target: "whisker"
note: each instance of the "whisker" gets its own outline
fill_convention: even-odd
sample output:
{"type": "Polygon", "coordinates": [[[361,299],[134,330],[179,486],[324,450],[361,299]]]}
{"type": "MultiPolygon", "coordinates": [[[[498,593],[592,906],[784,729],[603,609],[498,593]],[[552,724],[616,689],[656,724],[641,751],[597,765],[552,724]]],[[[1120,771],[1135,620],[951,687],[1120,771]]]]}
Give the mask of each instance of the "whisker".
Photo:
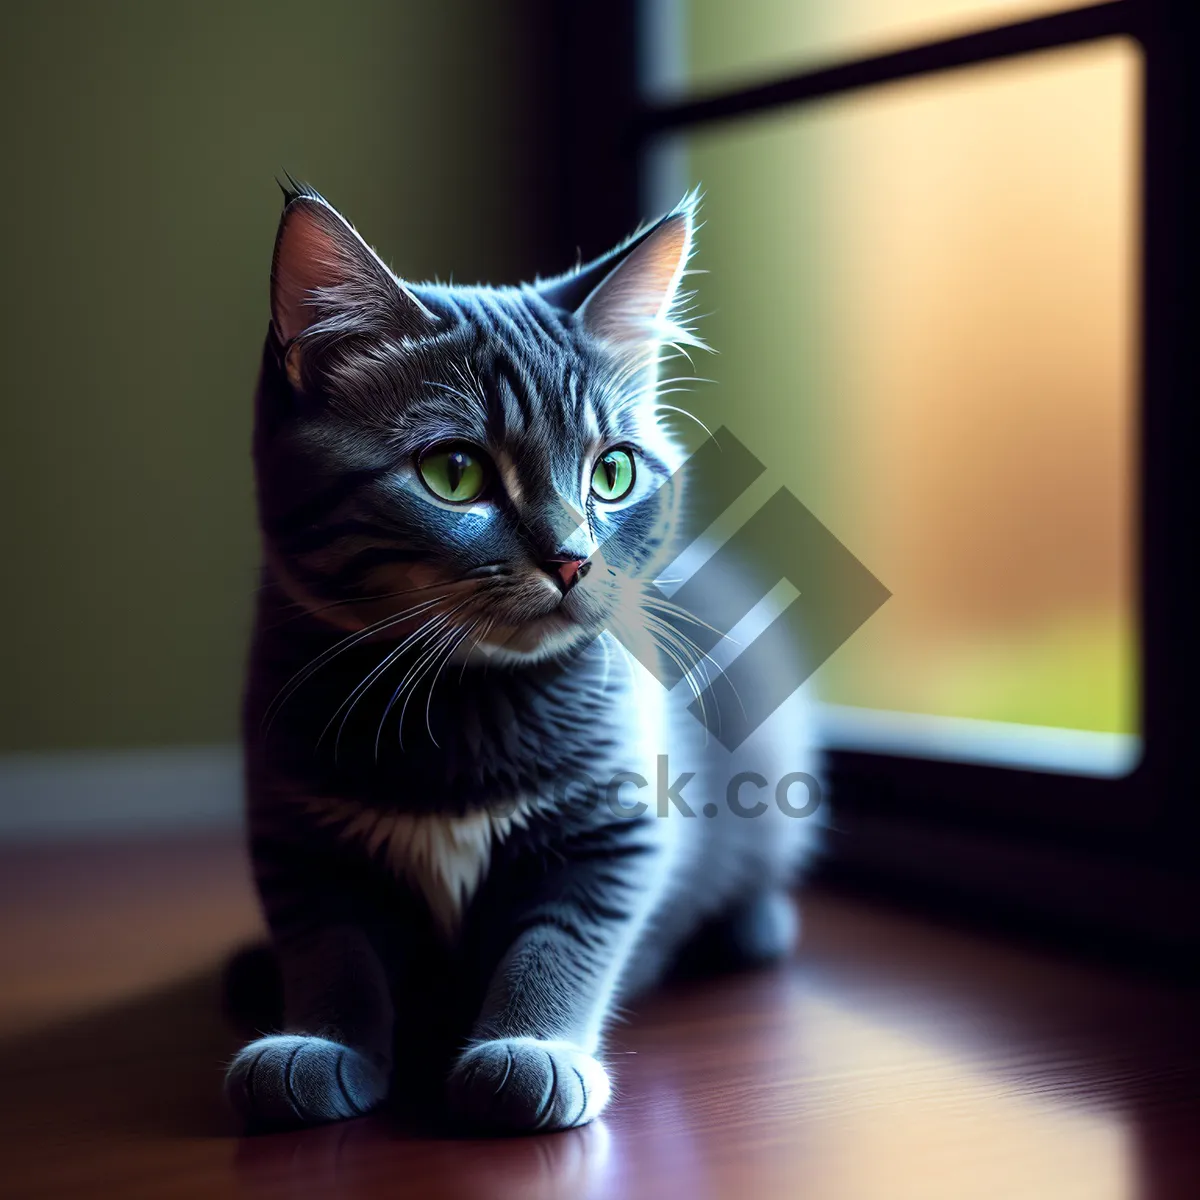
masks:
{"type": "Polygon", "coordinates": [[[338,760],[341,737],[353,709],[370,688],[372,682],[382,674],[404,652],[405,642],[386,653],[383,658],[352,690],[330,717],[317,739],[318,748],[334,722],[345,708],[334,744],[334,762],[338,760]]]}
{"type": "MultiPolygon", "coordinates": [[[[264,730],[269,730],[278,712],[290,697],[312,674],[341,653],[376,633],[382,632],[409,617],[416,615],[449,596],[448,591],[439,596],[424,600],[398,613],[390,614],[362,630],[353,632],[333,646],[329,647],[289,679],[281,688],[264,712],[263,720],[264,730]]],[[[456,578],[379,595],[376,599],[382,600],[429,591],[438,587],[452,589],[463,583],[475,582],[469,573],[456,578]]],[[[353,599],[334,603],[354,603],[353,599]]],[[[312,613],[323,609],[305,609],[312,613]]]]}
{"type": "MultiPolygon", "coordinates": [[[[714,658],[693,640],[681,631],[652,612],[646,611],[647,620],[657,628],[668,634],[674,639],[677,646],[684,650],[689,658],[694,658],[698,665],[707,659],[719,672],[723,670],[714,658]]],[[[705,667],[706,678],[710,678],[705,667]]]]}
{"type": "MultiPolygon", "coordinates": [[[[719,676],[723,677],[733,694],[742,712],[743,716],[747,716],[745,706],[738,690],[732,682],[724,668],[695,642],[673,626],[664,624],[666,629],[670,629],[672,636],[677,639],[677,644],[682,644],[689,657],[693,654],[698,655],[712,663],[717,670],[719,676]]],[[[704,672],[708,688],[714,684],[706,666],[704,672]]],[[[648,619],[652,621],[662,621],[648,612],[648,619]]],[[[720,714],[718,709],[718,719],[720,714]]]]}
{"type": "MultiPolygon", "coordinates": [[[[717,668],[718,674],[722,674],[723,670],[717,662],[692,639],[672,625],[651,613],[647,612],[647,618],[652,634],[657,633],[664,638],[669,639],[671,643],[684,657],[692,662],[692,666],[686,669],[687,674],[694,670],[702,671],[706,690],[712,686],[713,680],[710,674],[705,659],[717,668]]],[[[703,704],[701,697],[697,696],[698,700],[703,704]]]]}
{"type": "Polygon", "coordinates": [[[302,610],[291,615],[274,624],[264,627],[264,631],[271,631],[300,618],[307,614],[316,614],[332,608],[359,603],[370,603],[382,601],[433,589],[439,587],[450,587],[469,580],[464,578],[447,583],[440,582],[384,593],[346,598],[333,601],[314,607],[307,606],[297,601],[293,602],[288,606],[302,610]]]}
{"type": "Polygon", "coordinates": [[[415,673],[407,688],[398,720],[398,727],[397,731],[399,744],[403,750],[403,726],[407,708],[421,680],[438,660],[447,638],[453,636],[453,631],[442,633],[434,644],[425,650],[413,669],[415,673]]]}
{"type": "Polygon", "coordinates": [[[371,684],[416,640],[420,639],[433,624],[445,622],[446,614],[435,613],[413,632],[403,639],[398,646],[389,651],[379,663],[352,690],[350,695],[338,707],[327,723],[317,741],[318,747],[339,714],[345,709],[335,742],[334,755],[336,763],[342,734],[353,709],[370,688],[371,684]]]}
{"type": "Polygon", "coordinates": [[[665,404],[657,404],[655,408],[677,413],[690,419],[698,425],[706,434],[711,439],[715,440],[712,432],[705,423],[689,411],[677,406],[665,404]]]}
{"type": "Polygon", "coordinates": [[[462,683],[471,654],[478,648],[482,641],[495,625],[495,618],[488,618],[482,629],[464,658],[460,671],[459,682],[462,683]]]}
{"type": "Polygon", "coordinates": [[[438,666],[431,681],[425,708],[425,717],[427,731],[434,746],[441,749],[431,729],[431,707],[434,691],[442,671],[449,660],[457,649],[479,623],[482,618],[476,618],[447,649],[438,666]]]}
{"type": "MultiPolygon", "coordinates": [[[[676,644],[662,631],[651,628],[651,632],[663,653],[680,669],[682,679],[686,682],[696,701],[700,705],[703,725],[708,729],[707,710],[702,691],[692,673],[697,664],[693,663],[690,668],[684,661],[685,651],[676,648],[676,644]]],[[[705,674],[706,685],[711,682],[705,674]]],[[[718,711],[718,725],[720,715],[718,711]]]]}
{"type": "Polygon", "coordinates": [[[643,594],[641,602],[643,608],[656,610],[685,620],[692,624],[700,626],[718,635],[719,639],[728,641],[734,645],[741,645],[738,641],[727,634],[699,618],[685,608],[661,597],[643,594]]]}
{"type": "Polygon", "coordinates": [[[281,708],[300,686],[318,670],[340,654],[374,634],[382,631],[439,602],[442,597],[435,597],[421,602],[402,612],[382,619],[342,639],[324,651],[292,677],[280,690],[264,712],[263,720],[267,731],[281,708]]]}
{"type": "MultiPolygon", "coordinates": [[[[425,650],[421,650],[416,662],[410,665],[386,705],[380,719],[375,740],[374,753],[377,762],[384,726],[389,715],[406,686],[408,681],[423,660],[425,650]]],[[[467,604],[469,600],[463,602],[442,615],[447,620],[467,604]]],[[[401,728],[398,732],[402,734],[403,713],[401,719],[401,728]]]]}
{"type": "Polygon", "coordinates": [[[667,386],[682,383],[692,383],[715,384],[717,381],[707,377],[700,377],[692,375],[678,375],[658,381],[657,387],[667,386]]]}

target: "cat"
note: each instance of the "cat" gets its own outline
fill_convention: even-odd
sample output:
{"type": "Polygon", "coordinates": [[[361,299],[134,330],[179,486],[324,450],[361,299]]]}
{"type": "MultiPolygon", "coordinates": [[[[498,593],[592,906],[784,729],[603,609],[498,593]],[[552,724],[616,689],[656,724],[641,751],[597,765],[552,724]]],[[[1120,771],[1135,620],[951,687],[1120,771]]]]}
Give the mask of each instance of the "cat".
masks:
{"type": "Polygon", "coordinates": [[[737,774],[760,789],[788,772],[814,771],[801,704],[790,702],[731,754],[687,708],[692,691],[665,687],[645,663],[686,650],[686,613],[668,629],[668,602],[645,603],[645,587],[676,556],[684,456],[659,396],[659,362],[676,347],[699,341],[681,316],[696,222],[695,195],[603,257],[555,278],[517,287],[417,285],[399,280],[322,195],[288,178],[273,259],[270,320],[258,387],[253,448],[264,559],[244,704],[248,836],[252,865],[284,989],[283,1029],[242,1047],[226,1071],[226,1095],[251,1130],[355,1117],[389,1101],[473,1128],[513,1132],[560,1130],[592,1121],[612,1095],[602,1039],[622,1004],[683,962],[770,962],[791,952],[799,925],[789,892],[815,845],[817,825],[737,787],[737,774]]]}

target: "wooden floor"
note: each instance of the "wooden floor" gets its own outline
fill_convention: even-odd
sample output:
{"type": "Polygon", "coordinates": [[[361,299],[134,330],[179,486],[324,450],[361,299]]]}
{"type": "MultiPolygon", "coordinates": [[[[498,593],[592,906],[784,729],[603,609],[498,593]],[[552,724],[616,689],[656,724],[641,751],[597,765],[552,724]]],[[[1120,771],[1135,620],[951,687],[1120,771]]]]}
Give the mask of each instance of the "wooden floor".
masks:
{"type": "Polygon", "coordinates": [[[301,1133],[239,1140],[218,1098],[223,1064],[236,1043],[217,1015],[216,968],[229,947],[256,930],[256,917],[238,848],[229,838],[170,845],[0,852],[0,1196],[161,1197],[306,1196],[567,1198],[614,1197],[852,1200],[973,1200],[1120,1200],[1200,1197],[1200,1081],[1197,994],[1078,966],[826,895],[809,898],[804,952],[789,968],[679,989],[646,1004],[613,1038],[618,1097],[601,1123],[571,1133],[505,1141],[417,1140],[376,1117],[301,1133]]]}

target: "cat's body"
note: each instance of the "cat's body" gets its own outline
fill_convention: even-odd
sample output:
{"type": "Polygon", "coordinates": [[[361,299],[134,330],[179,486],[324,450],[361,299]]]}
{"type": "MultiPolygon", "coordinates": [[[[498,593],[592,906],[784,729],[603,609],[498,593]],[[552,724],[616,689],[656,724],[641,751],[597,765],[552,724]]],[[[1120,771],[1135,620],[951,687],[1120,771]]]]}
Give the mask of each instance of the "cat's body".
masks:
{"type": "Polygon", "coordinates": [[[274,308],[258,399],[256,458],[266,558],[244,711],[252,863],[284,978],[287,1032],[250,1043],[230,1067],[228,1093],[251,1124],[312,1122],[354,1115],[391,1098],[425,1110],[442,1104],[464,1121],[517,1130],[562,1128],[592,1119],[608,1100],[610,1080],[596,1056],[615,1004],[655,981],[690,948],[761,961],[786,953],[796,932],[787,891],[813,840],[815,822],[785,813],[772,792],[780,779],[813,769],[795,697],[731,754],[686,708],[687,688],[667,689],[624,648],[646,632],[639,590],[670,559],[677,451],[656,420],[651,400],[659,331],[630,322],[640,286],[658,318],[670,313],[691,241],[691,209],[682,209],[609,258],[592,279],[574,275],[551,291],[409,288],[393,279],[315,193],[292,193],[277,245],[274,308]],[[451,497],[486,454],[487,485],[461,503],[451,497]],[[642,474],[616,496],[627,463],[642,474]]]}

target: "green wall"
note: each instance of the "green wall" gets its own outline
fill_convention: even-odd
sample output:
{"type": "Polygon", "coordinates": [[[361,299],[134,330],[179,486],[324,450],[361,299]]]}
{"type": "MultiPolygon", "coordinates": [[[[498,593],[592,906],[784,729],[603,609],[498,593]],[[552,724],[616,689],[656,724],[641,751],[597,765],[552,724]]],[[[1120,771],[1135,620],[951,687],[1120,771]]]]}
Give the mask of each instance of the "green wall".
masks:
{"type": "Polygon", "coordinates": [[[4,519],[0,613],[0,751],[218,742],[233,738],[256,555],[248,448],[252,390],[267,313],[268,267],[280,200],[272,176],[282,165],[318,186],[353,219],[398,271],[416,277],[509,279],[532,269],[539,205],[532,97],[521,90],[533,72],[511,7],[484,3],[318,2],[165,4],[107,3],[7,4],[0,36],[0,120],[3,124],[3,356],[0,389],[0,497],[4,519]]]}

